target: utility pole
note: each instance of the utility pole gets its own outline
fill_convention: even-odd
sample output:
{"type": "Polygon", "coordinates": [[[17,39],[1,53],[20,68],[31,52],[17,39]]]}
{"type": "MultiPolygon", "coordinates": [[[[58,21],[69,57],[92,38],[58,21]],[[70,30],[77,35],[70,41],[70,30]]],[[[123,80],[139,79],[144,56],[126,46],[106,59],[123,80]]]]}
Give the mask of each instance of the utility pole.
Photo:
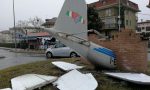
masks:
{"type": "Polygon", "coordinates": [[[120,18],[121,18],[120,14],[120,10],[121,4],[120,0],[119,1],[119,12],[118,19],[119,31],[121,31],[120,28],[121,22],[120,18]]]}
{"type": "Polygon", "coordinates": [[[16,40],[16,24],[15,11],[15,4],[14,0],[13,1],[13,13],[14,25],[14,34],[15,38],[14,36],[15,40],[15,52],[16,50],[17,45],[16,40]]]}

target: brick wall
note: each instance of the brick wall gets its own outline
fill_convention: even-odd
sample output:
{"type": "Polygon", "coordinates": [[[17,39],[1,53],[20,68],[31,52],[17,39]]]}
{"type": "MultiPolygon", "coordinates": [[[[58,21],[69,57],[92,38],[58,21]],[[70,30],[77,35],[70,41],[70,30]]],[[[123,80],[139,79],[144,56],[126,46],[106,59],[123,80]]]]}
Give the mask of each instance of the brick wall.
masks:
{"type": "Polygon", "coordinates": [[[145,41],[141,41],[140,37],[135,32],[131,30],[122,30],[121,32],[118,32],[113,36],[112,40],[99,40],[95,34],[90,34],[89,36],[89,40],[96,43],[100,45],[108,48],[112,50],[116,53],[117,59],[117,68],[120,70],[126,71],[141,72],[146,72],[147,70],[147,42],[145,41]]]}

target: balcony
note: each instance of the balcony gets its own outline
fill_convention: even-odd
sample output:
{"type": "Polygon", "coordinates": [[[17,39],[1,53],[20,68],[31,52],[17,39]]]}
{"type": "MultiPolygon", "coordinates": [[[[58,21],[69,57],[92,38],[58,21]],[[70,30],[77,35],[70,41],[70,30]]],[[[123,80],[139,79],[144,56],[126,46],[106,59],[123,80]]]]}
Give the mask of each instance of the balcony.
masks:
{"type": "Polygon", "coordinates": [[[118,24],[114,23],[115,24],[107,24],[103,25],[102,29],[105,30],[107,29],[110,30],[118,29],[118,24]]]}

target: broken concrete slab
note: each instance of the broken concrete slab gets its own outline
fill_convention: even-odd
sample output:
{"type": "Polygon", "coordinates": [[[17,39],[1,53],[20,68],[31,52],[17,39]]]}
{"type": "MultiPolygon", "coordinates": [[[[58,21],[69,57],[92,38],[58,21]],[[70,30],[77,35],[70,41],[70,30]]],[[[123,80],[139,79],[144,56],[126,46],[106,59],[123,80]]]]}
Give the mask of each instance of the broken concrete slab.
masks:
{"type": "Polygon", "coordinates": [[[119,79],[133,83],[137,84],[150,85],[150,76],[147,75],[142,73],[138,74],[140,73],[105,73],[106,75],[119,79]]]}
{"type": "Polygon", "coordinates": [[[19,76],[15,78],[11,79],[12,89],[15,90],[32,90],[37,88],[41,88],[41,87],[53,82],[58,78],[53,76],[49,76],[34,74],[27,74],[25,75],[19,76]]]}
{"type": "Polygon", "coordinates": [[[59,78],[58,79],[58,80],[53,83],[54,86],[58,86],[56,87],[60,90],[95,90],[97,88],[98,84],[96,80],[93,76],[92,74],[83,74],[76,70],[72,70],[74,71],[71,71],[68,73],[64,75],[59,78]]]}
{"type": "Polygon", "coordinates": [[[84,67],[85,66],[78,66],[74,64],[69,63],[61,61],[56,61],[58,62],[52,62],[52,64],[61,69],[65,71],[70,71],[76,69],[80,69],[84,67]]]}

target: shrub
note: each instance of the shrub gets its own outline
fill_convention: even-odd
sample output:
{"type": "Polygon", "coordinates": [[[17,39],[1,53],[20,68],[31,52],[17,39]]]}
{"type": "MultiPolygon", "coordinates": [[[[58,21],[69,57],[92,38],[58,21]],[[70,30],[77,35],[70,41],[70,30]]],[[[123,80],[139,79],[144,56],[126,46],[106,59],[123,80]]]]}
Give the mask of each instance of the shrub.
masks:
{"type": "Polygon", "coordinates": [[[0,43],[0,47],[13,48],[15,48],[15,44],[13,43],[0,43]]]}

